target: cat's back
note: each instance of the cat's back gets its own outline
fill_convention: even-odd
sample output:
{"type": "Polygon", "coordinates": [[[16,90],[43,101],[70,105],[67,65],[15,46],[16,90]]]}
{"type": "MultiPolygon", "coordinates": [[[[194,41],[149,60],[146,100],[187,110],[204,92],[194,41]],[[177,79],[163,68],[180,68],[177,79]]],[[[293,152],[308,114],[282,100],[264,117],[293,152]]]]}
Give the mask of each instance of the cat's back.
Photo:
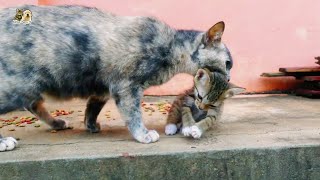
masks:
{"type": "Polygon", "coordinates": [[[32,22],[29,26],[35,30],[42,31],[51,30],[60,33],[61,29],[71,27],[69,28],[76,27],[80,28],[83,27],[96,27],[100,23],[106,24],[109,23],[115,23],[115,21],[120,21],[120,17],[114,15],[110,13],[101,11],[96,8],[80,6],[42,6],[26,5],[20,6],[0,9],[0,29],[2,33],[19,33],[19,30],[23,28],[22,24],[13,23],[13,20],[16,14],[16,9],[30,10],[32,14],[32,22]]]}
{"type": "MultiPolygon", "coordinates": [[[[41,6],[26,5],[10,8],[5,8],[0,10],[0,63],[6,65],[0,66],[0,72],[7,72],[4,74],[13,74],[7,69],[18,69],[19,72],[25,72],[24,69],[35,69],[26,67],[31,66],[35,66],[37,70],[41,67],[49,68],[57,76],[63,72],[76,68],[85,72],[94,69],[103,69],[107,73],[113,72],[116,68],[109,68],[117,66],[121,69],[133,69],[126,74],[134,73],[135,69],[130,67],[136,63],[136,59],[155,56],[153,49],[164,46],[168,46],[174,35],[174,30],[157,19],[148,17],[139,17],[119,16],[90,7],[76,6],[41,6]],[[32,21],[30,24],[18,23],[13,22],[17,9],[30,10],[32,13],[32,21]],[[91,65],[97,67],[92,69],[91,65]]],[[[28,75],[34,74],[30,71],[28,75]]],[[[157,53],[162,53],[162,51],[157,51],[157,53]]]]}
{"type": "Polygon", "coordinates": [[[164,23],[152,17],[132,16],[120,16],[91,7],[77,6],[73,5],[61,6],[42,6],[26,5],[21,6],[0,9],[0,32],[2,35],[1,44],[15,44],[22,40],[28,39],[33,41],[34,39],[36,44],[38,39],[45,41],[44,43],[58,43],[66,43],[71,33],[85,33],[86,35],[97,39],[101,46],[107,45],[112,47],[114,45],[128,43],[135,44],[139,47],[141,43],[163,44],[171,40],[175,31],[164,23]],[[13,22],[17,9],[28,10],[32,11],[32,22],[28,25],[21,23],[15,23],[13,22]]]}
{"type": "Polygon", "coordinates": [[[53,22],[51,21],[54,20],[72,20],[70,19],[64,19],[73,16],[76,18],[80,19],[85,17],[86,16],[90,16],[93,18],[99,18],[99,16],[105,18],[107,18],[118,17],[107,11],[102,11],[94,7],[90,7],[75,5],[52,6],[46,6],[26,5],[22,5],[20,6],[10,7],[4,8],[0,8],[0,16],[2,20],[6,21],[13,18],[16,14],[17,9],[22,10],[22,11],[29,10],[32,12],[32,16],[38,19],[38,21],[43,21],[41,20],[53,22]]]}

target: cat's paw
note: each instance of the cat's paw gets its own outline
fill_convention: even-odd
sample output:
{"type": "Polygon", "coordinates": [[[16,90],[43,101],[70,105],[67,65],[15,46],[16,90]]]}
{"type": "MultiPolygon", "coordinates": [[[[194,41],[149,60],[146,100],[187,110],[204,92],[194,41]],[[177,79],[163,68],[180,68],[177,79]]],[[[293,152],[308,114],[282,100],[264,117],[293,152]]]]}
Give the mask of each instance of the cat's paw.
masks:
{"type": "Polygon", "coordinates": [[[65,121],[60,119],[57,119],[53,121],[51,127],[53,128],[51,129],[58,130],[71,129],[74,128],[70,125],[69,124],[69,123],[65,121]]]}
{"type": "Polygon", "coordinates": [[[86,127],[88,131],[92,133],[96,133],[100,132],[100,128],[101,130],[100,125],[99,123],[89,124],[90,123],[86,124],[86,127]]]}
{"type": "Polygon", "coordinates": [[[136,136],[135,137],[136,140],[142,143],[149,144],[147,143],[152,143],[158,141],[160,136],[159,135],[157,132],[158,131],[152,130],[150,130],[146,133],[144,133],[140,135],[136,136]]]}
{"type": "Polygon", "coordinates": [[[191,127],[183,127],[181,133],[185,136],[190,136],[191,134],[191,127]]]}
{"type": "Polygon", "coordinates": [[[14,25],[15,24],[19,24],[21,22],[17,20],[13,20],[14,25]]]}
{"type": "Polygon", "coordinates": [[[203,132],[199,129],[200,128],[196,126],[192,126],[191,129],[191,136],[196,139],[199,139],[201,137],[202,133],[203,132]]]}
{"type": "Polygon", "coordinates": [[[177,126],[178,125],[172,124],[167,124],[165,128],[165,134],[168,135],[172,135],[176,134],[178,129],[177,126]]]}
{"type": "Polygon", "coordinates": [[[17,140],[12,137],[9,137],[5,138],[1,138],[0,141],[0,152],[13,150],[18,144],[17,140]]]}

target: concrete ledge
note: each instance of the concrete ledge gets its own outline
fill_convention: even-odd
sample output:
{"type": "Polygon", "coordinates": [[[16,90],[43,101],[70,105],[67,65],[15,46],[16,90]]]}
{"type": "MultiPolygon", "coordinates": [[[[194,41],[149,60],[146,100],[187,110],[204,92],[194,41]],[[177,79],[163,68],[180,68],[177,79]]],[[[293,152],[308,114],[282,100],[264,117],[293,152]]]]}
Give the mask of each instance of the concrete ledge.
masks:
{"type": "Polygon", "coordinates": [[[318,179],[320,176],[320,146],[309,147],[291,147],[276,149],[247,149],[183,153],[146,155],[97,158],[71,159],[50,160],[38,161],[28,161],[16,163],[12,162],[8,163],[0,163],[0,179],[267,179],[265,180],[274,179],[318,179]]]}
{"type": "MultiPolygon", "coordinates": [[[[16,131],[9,131],[14,125],[6,126],[0,129],[2,135],[20,138],[19,147],[12,151],[0,153],[0,180],[13,179],[130,179],[242,179],[300,179],[320,179],[320,121],[319,100],[283,95],[274,95],[270,96],[242,96],[228,100],[225,105],[223,117],[216,127],[209,131],[199,140],[183,137],[182,135],[164,136],[164,127],[166,115],[156,111],[151,117],[149,113],[143,112],[145,122],[148,128],[157,130],[160,134],[160,141],[152,144],[139,144],[133,140],[120,117],[112,101],[108,103],[98,118],[102,128],[101,133],[91,134],[85,131],[83,123],[85,101],[79,101],[48,103],[50,110],[58,109],[73,110],[73,114],[61,117],[72,123],[75,129],[50,133],[49,127],[43,124],[39,128],[29,125],[20,128],[15,126],[16,131]],[[111,119],[105,116],[105,112],[109,112],[111,119]]],[[[148,98],[144,101],[154,104],[159,101],[172,101],[173,97],[148,98]]],[[[11,113],[0,117],[5,118],[16,116],[30,116],[28,112],[19,111],[11,113]]]]}

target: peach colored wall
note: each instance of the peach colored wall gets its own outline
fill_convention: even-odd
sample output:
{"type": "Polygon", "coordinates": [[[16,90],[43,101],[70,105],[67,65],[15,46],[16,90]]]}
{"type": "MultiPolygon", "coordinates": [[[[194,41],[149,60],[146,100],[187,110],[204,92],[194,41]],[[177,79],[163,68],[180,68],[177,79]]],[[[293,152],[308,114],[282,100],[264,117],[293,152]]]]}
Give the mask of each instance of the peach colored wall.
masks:
{"type": "Polygon", "coordinates": [[[38,0],[0,0],[0,8],[5,7],[11,7],[19,5],[28,4],[36,5],[38,4],[38,0]]]}
{"type": "MultiPolygon", "coordinates": [[[[143,15],[154,16],[164,21],[175,28],[180,28],[206,30],[216,22],[222,20],[226,22],[226,29],[224,35],[223,40],[229,47],[234,58],[234,67],[232,71],[231,81],[240,86],[246,87],[248,91],[265,91],[279,89],[287,89],[295,86],[294,78],[261,78],[260,74],[264,72],[277,71],[279,67],[314,65],[313,57],[319,55],[320,41],[320,18],[319,13],[320,1],[314,0],[290,0],[285,1],[269,0],[263,0],[259,1],[255,0],[231,0],[227,1],[217,0],[129,0],[70,0],[66,1],[58,0],[39,0],[40,5],[75,4],[93,6],[121,15],[143,15]]],[[[176,94],[192,86],[192,77],[187,75],[179,75],[163,86],[149,88],[145,93],[157,95],[166,94],[176,94]]],[[[11,4],[17,3],[24,2],[13,0],[11,4]]]]}

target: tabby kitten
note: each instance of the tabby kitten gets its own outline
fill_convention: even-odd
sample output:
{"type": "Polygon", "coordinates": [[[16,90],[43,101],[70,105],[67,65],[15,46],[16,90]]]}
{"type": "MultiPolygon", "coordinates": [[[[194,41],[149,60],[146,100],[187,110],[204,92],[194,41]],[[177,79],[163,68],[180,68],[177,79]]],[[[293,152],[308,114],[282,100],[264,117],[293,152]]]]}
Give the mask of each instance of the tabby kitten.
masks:
{"type": "Polygon", "coordinates": [[[246,89],[238,87],[228,82],[227,78],[223,74],[216,72],[211,72],[206,69],[199,69],[196,74],[194,78],[194,92],[192,95],[192,90],[187,91],[185,95],[179,96],[177,98],[173,103],[171,111],[168,116],[165,131],[166,135],[172,135],[177,133],[178,129],[182,126],[182,134],[185,136],[191,136],[194,138],[200,138],[205,131],[211,127],[212,127],[215,121],[219,120],[222,112],[223,104],[224,100],[242,92],[246,89]]]}
{"type": "Polygon", "coordinates": [[[13,20],[14,22],[19,23],[21,20],[23,16],[23,9],[16,9],[16,14],[13,20]]]}

